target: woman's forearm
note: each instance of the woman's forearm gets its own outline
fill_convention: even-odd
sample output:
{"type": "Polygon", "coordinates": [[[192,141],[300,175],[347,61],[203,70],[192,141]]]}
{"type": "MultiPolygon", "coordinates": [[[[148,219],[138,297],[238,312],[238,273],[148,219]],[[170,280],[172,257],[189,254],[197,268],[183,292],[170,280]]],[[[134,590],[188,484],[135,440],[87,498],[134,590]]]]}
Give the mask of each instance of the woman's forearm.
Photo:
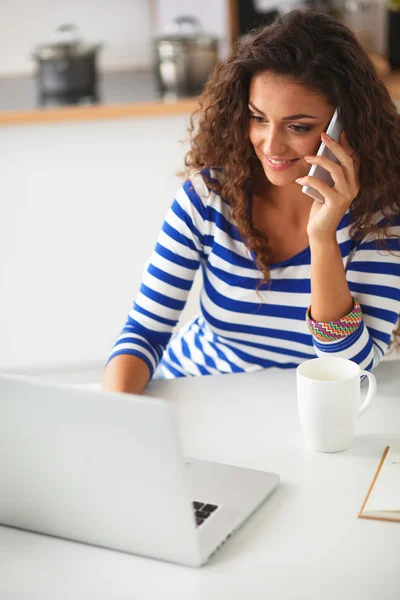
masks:
{"type": "Polygon", "coordinates": [[[136,356],[126,354],[122,354],[114,357],[108,364],[105,371],[102,384],[101,389],[107,391],[114,391],[140,394],[150,380],[150,372],[148,367],[143,360],[136,356]]]}
{"type": "Polygon", "coordinates": [[[311,316],[313,320],[325,323],[338,320],[347,315],[353,309],[353,299],[347,282],[340,249],[336,239],[328,239],[323,241],[320,240],[316,241],[310,240],[311,260],[311,316]]]}

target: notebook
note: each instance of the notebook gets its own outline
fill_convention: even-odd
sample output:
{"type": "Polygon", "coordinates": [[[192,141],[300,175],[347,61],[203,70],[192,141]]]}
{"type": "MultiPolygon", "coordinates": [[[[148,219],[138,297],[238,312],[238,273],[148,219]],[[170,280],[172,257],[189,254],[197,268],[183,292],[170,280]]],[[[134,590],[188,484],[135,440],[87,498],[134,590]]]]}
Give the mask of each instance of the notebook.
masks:
{"type": "Polygon", "coordinates": [[[358,517],[361,518],[400,522],[400,444],[390,446],[386,447],[358,517]]]}

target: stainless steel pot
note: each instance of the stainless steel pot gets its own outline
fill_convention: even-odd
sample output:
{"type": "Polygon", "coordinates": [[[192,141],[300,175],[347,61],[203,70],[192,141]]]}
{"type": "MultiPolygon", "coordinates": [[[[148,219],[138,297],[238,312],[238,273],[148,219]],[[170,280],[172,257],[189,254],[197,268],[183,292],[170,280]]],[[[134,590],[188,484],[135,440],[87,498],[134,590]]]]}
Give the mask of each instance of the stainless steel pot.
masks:
{"type": "Polygon", "coordinates": [[[217,63],[219,56],[219,45],[218,38],[204,33],[198,20],[190,16],[183,16],[175,19],[170,26],[171,33],[155,38],[156,72],[159,89],[163,96],[188,96],[200,94],[205,83],[217,63]]]}
{"type": "Polygon", "coordinates": [[[54,42],[38,46],[33,55],[37,63],[37,78],[40,96],[55,96],[76,97],[97,95],[97,54],[102,44],[87,44],[81,38],[75,26],[67,24],[59,27],[56,31],[54,42]]]}

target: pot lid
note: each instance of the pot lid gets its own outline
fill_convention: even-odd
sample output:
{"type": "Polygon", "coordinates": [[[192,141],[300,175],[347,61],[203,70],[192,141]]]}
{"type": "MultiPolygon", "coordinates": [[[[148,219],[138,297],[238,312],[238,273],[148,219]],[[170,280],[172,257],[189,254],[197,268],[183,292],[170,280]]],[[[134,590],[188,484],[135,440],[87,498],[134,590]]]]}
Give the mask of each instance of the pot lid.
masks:
{"type": "Polygon", "coordinates": [[[189,15],[182,15],[171,21],[167,27],[165,34],[157,36],[156,41],[161,42],[166,41],[179,43],[183,41],[188,42],[202,43],[207,44],[218,42],[218,37],[205,33],[198,19],[189,15]]]}
{"type": "Polygon", "coordinates": [[[76,26],[71,24],[66,24],[58,27],[54,34],[54,41],[44,44],[38,46],[34,53],[34,57],[43,60],[55,60],[86,55],[92,53],[101,47],[101,44],[89,44],[83,41],[76,26]]]}

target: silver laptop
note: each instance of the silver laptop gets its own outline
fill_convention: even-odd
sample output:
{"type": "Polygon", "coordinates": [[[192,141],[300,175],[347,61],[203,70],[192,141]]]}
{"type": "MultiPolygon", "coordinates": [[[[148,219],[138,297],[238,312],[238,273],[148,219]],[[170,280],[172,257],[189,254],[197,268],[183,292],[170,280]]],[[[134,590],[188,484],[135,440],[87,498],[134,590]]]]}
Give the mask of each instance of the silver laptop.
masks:
{"type": "Polygon", "coordinates": [[[223,543],[250,515],[279,483],[279,476],[275,474],[182,457],[175,409],[168,401],[136,395],[105,392],[46,382],[35,378],[6,375],[0,375],[0,523],[6,525],[117,550],[193,566],[202,566],[223,543]]]}

